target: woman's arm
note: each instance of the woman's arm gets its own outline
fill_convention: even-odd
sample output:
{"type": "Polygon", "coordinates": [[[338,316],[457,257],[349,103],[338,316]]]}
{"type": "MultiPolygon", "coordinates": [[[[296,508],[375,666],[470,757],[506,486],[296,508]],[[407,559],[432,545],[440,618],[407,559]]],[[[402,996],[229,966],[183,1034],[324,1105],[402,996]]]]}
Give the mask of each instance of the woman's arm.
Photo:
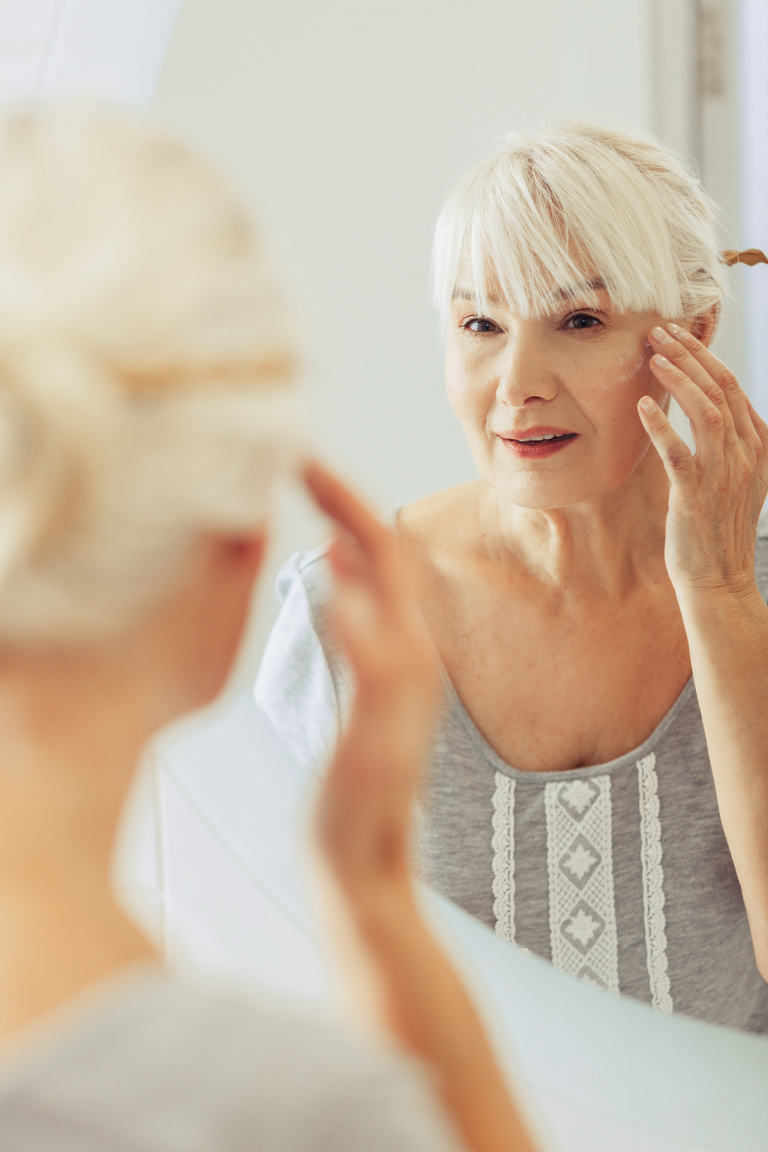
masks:
{"type": "Polygon", "coordinates": [[[666,536],[666,561],[683,617],[723,827],[742,889],[758,967],[768,981],[768,609],[755,583],[754,563],[757,523],[768,488],[768,427],[757,414],[731,372],[686,330],[670,324],[672,339],[666,343],[651,332],[652,342],[660,354],[649,362],[657,378],[678,401],[691,423],[697,450],[692,454],[657,405],[647,397],[640,401],[640,417],[664,463],[671,484],[666,536]]]}
{"type": "Polygon", "coordinates": [[[412,591],[398,541],[348,489],[318,465],[308,467],[306,481],[319,505],[336,520],[342,531],[329,553],[338,586],[332,623],[337,641],[354,670],[355,690],[350,721],[330,768],[319,799],[316,821],[317,837],[329,880],[327,892],[335,943],[362,1010],[432,1068],[446,1108],[472,1152],[533,1152],[534,1147],[515,1106],[468,993],[424,923],[417,906],[409,868],[409,837],[412,809],[438,706],[439,685],[435,652],[412,591]]]}

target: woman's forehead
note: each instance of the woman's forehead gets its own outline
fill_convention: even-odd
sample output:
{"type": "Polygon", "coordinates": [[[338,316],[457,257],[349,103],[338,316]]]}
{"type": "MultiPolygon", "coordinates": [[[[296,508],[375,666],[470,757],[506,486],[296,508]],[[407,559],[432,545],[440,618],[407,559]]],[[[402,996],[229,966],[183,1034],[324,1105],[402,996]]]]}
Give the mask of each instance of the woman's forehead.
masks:
{"type": "MultiPolygon", "coordinates": [[[[481,284],[475,284],[465,275],[458,280],[452,293],[451,300],[485,303],[515,310],[509,294],[505,292],[497,276],[489,275],[481,284]]],[[[559,305],[578,300],[583,301],[608,291],[605,281],[601,277],[585,275],[570,283],[559,286],[553,283],[547,286],[543,295],[548,306],[555,308],[559,305]]],[[[540,290],[538,294],[540,301],[542,294],[540,290]]]]}

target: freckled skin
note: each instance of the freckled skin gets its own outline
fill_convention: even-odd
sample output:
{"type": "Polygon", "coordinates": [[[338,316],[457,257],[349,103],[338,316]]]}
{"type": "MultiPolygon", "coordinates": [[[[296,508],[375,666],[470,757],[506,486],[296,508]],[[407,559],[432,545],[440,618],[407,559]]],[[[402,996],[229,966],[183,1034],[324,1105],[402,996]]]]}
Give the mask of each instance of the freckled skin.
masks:
{"type": "Polygon", "coordinates": [[[492,487],[518,505],[531,508],[553,508],[593,498],[626,482],[645,457],[650,443],[637,414],[637,401],[648,393],[664,406],[667,396],[647,364],[652,351],[645,336],[651,326],[664,322],[658,314],[619,314],[612,308],[606,291],[598,293],[598,308],[590,309],[572,299],[560,312],[538,320],[520,320],[501,302],[480,316],[470,300],[460,297],[453,301],[446,353],[446,381],[450,402],[463,426],[480,473],[492,487]],[[497,434],[537,425],[555,426],[578,434],[565,450],[544,459],[522,460],[510,455],[497,434]]]}

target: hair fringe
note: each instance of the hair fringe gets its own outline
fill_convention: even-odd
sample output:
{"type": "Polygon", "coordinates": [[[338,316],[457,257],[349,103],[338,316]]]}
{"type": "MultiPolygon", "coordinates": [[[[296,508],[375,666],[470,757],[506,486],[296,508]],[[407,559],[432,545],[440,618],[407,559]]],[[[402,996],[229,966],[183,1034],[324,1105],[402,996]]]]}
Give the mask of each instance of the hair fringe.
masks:
{"type": "MultiPolygon", "coordinates": [[[[437,223],[433,253],[433,294],[436,305],[445,318],[452,295],[461,282],[484,308],[492,294],[500,293],[514,312],[524,318],[541,317],[554,309],[557,294],[598,278],[605,284],[614,305],[622,312],[657,312],[670,318],[690,319],[720,305],[728,287],[715,232],[716,206],[704,193],[694,173],[648,134],[623,131],[573,119],[546,131],[507,134],[482,161],[459,179],[448,198],[437,223]]],[[[595,305],[596,293],[579,289],[580,298],[595,305]]]]}

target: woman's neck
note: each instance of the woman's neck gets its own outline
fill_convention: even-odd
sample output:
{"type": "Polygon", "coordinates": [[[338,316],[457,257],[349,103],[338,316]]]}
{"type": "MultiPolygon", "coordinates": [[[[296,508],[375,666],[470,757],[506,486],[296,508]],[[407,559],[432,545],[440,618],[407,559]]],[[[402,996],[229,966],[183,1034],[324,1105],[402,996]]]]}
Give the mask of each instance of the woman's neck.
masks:
{"type": "Polygon", "coordinates": [[[118,907],[111,886],[112,846],[124,799],[141,752],[153,727],[141,696],[120,691],[109,670],[87,661],[73,661],[66,668],[60,658],[0,661],[0,883],[0,1037],[8,1035],[123,968],[155,957],[155,950],[118,907]]]}
{"type": "Polygon", "coordinates": [[[658,461],[648,455],[629,479],[619,487],[595,499],[554,509],[530,509],[507,503],[497,491],[483,484],[479,491],[479,513],[485,546],[496,562],[521,564],[536,578],[556,591],[580,598],[609,595],[627,595],[640,584],[664,578],[664,540],[669,488],[666,476],[658,461]]]}

